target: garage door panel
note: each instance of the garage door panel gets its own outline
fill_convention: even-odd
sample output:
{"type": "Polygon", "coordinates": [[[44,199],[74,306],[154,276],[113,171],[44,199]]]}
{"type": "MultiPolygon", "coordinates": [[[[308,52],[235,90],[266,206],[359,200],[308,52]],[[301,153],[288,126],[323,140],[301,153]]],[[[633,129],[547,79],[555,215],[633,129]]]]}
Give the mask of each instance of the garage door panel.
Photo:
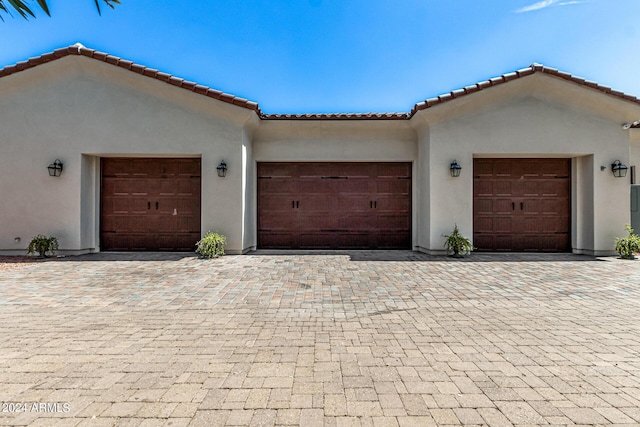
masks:
{"type": "Polygon", "coordinates": [[[512,233],[515,227],[514,224],[514,218],[506,216],[501,217],[495,216],[489,216],[485,217],[479,217],[474,224],[474,233],[477,235],[481,234],[506,233],[512,233]]]}
{"type": "Polygon", "coordinates": [[[389,195],[377,195],[375,198],[375,208],[376,212],[380,213],[389,211],[394,212],[401,212],[403,216],[407,217],[407,214],[411,207],[410,204],[410,200],[408,197],[389,195]]]}
{"type": "MultiPolygon", "coordinates": [[[[197,231],[200,227],[194,227],[195,222],[193,217],[191,217],[184,215],[186,216],[176,217],[176,231],[179,233],[192,233],[197,231]]],[[[200,220],[197,224],[199,225],[200,220]]]]}
{"type": "Polygon", "coordinates": [[[132,196],[130,195],[145,196],[153,192],[153,188],[149,188],[146,184],[144,180],[134,180],[126,178],[107,178],[104,183],[104,190],[107,194],[115,196],[132,196]]]}
{"type": "Polygon", "coordinates": [[[379,231],[392,231],[396,230],[400,231],[407,230],[410,226],[410,217],[404,214],[382,213],[375,216],[375,222],[373,222],[374,228],[379,231]]]}
{"type": "Polygon", "coordinates": [[[324,176],[335,176],[339,175],[338,166],[334,164],[324,163],[311,162],[305,163],[295,164],[291,165],[292,170],[295,170],[294,176],[305,178],[314,178],[318,179],[324,176]]]}
{"type": "Polygon", "coordinates": [[[499,233],[513,233],[517,227],[518,222],[516,218],[508,217],[494,217],[493,220],[493,231],[499,233]]]}
{"type": "Polygon", "coordinates": [[[296,248],[298,247],[297,234],[287,231],[261,231],[259,234],[259,244],[262,248],[279,249],[285,249],[296,248]]]}
{"type": "Polygon", "coordinates": [[[176,251],[194,251],[196,247],[196,242],[200,240],[200,231],[196,232],[193,232],[181,234],[176,235],[176,251]]]}
{"type": "Polygon", "coordinates": [[[381,231],[378,227],[383,227],[402,237],[395,237],[384,245],[391,245],[391,241],[402,242],[401,248],[410,248],[411,204],[411,164],[397,163],[392,164],[340,162],[334,163],[309,162],[305,163],[280,164],[258,163],[258,169],[264,178],[258,180],[258,246],[262,248],[377,248],[377,241],[373,236],[381,231]],[[292,204],[296,216],[289,216],[286,221],[277,221],[286,212],[276,201],[276,196],[283,196],[279,203],[287,202],[292,204]],[[288,186],[261,183],[261,181],[276,181],[272,174],[277,173],[289,173],[290,177],[280,178],[293,184],[288,186]],[[283,226],[276,235],[274,226],[283,226]],[[390,214],[386,219],[380,214],[390,214]]]}
{"type": "Polygon", "coordinates": [[[157,219],[157,227],[156,231],[163,233],[170,233],[177,230],[177,225],[178,221],[176,216],[159,216],[157,219]]]}
{"type": "Polygon", "coordinates": [[[264,177],[273,178],[290,178],[294,176],[296,167],[295,164],[283,163],[259,163],[257,167],[258,178],[264,177]]]}
{"type": "Polygon", "coordinates": [[[567,200],[559,199],[543,199],[538,201],[539,209],[539,213],[542,215],[563,215],[563,213],[568,211],[569,207],[569,201],[567,200]]]}
{"type": "Polygon", "coordinates": [[[293,196],[289,195],[284,195],[276,194],[274,195],[263,195],[259,200],[259,208],[265,211],[278,211],[276,212],[291,211],[294,207],[294,200],[293,196]]]}
{"type": "Polygon", "coordinates": [[[134,159],[107,159],[109,160],[102,163],[102,177],[129,177],[134,175],[139,176],[147,175],[150,169],[148,164],[134,159]]]}
{"type": "Polygon", "coordinates": [[[534,199],[530,198],[525,198],[516,203],[516,208],[521,215],[528,216],[537,216],[541,214],[542,210],[542,205],[545,200],[538,198],[534,199]]]}
{"type": "Polygon", "coordinates": [[[566,234],[569,224],[566,218],[563,217],[551,216],[548,217],[542,216],[538,218],[539,230],[540,234],[541,233],[566,234]]]}
{"type": "Polygon", "coordinates": [[[300,233],[298,236],[298,248],[303,249],[330,249],[334,247],[337,236],[337,232],[326,233],[328,232],[309,232],[307,233],[300,233]]]}
{"type": "Polygon", "coordinates": [[[543,189],[544,182],[536,181],[532,180],[528,180],[521,183],[522,188],[521,192],[517,193],[525,197],[536,197],[540,195],[543,189]]]}
{"type": "Polygon", "coordinates": [[[364,178],[349,178],[342,180],[330,180],[334,184],[333,191],[339,194],[352,194],[356,195],[359,194],[363,194],[367,195],[371,192],[370,187],[371,182],[370,179],[364,178]]]}
{"type": "Polygon", "coordinates": [[[511,215],[515,208],[515,202],[510,198],[497,198],[493,200],[492,206],[493,210],[492,213],[497,215],[506,214],[511,215]]]}
{"type": "Polygon", "coordinates": [[[540,233],[546,231],[543,225],[550,226],[549,221],[544,221],[538,217],[526,217],[521,219],[522,225],[519,230],[520,232],[525,233],[540,233]]]}
{"type": "Polygon", "coordinates": [[[201,176],[201,172],[198,163],[189,159],[179,160],[181,159],[176,159],[170,162],[163,162],[159,165],[160,173],[163,177],[168,177],[179,178],[177,177],[188,178],[201,176]]]}
{"type": "Polygon", "coordinates": [[[368,178],[372,177],[375,173],[375,165],[368,163],[336,163],[332,165],[332,171],[335,176],[342,176],[350,178],[348,179],[361,178],[368,178]]]}
{"type": "Polygon", "coordinates": [[[568,190],[563,179],[554,179],[552,180],[544,180],[538,185],[540,186],[539,195],[545,197],[569,197],[568,190]]]}
{"type": "Polygon", "coordinates": [[[294,188],[295,183],[292,179],[274,178],[267,178],[263,177],[258,179],[258,192],[265,194],[290,194],[295,191],[294,188]]]}
{"type": "Polygon", "coordinates": [[[495,247],[495,250],[499,251],[503,251],[520,250],[520,248],[517,240],[518,236],[511,234],[494,234],[492,243],[495,247]]]}
{"type": "Polygon", "coordinates": [[[474,213],[477,217],[477,215],[484,215],[493,213],[493,206],[494,202],[493,199],[477,198],[476,197],[474,205],[474,213]]]}
{"type": "Polygon", "coordinates": [[[369,212],[372,208],[372,197],[369,195],[348,195],[340,194],[337,198],[335,207],[336,211],[347,213],[362,212],[369,212]]]}
{"type": "Polygon", "coordinates": [[[200,216],[200,202],[194,202],[192,198],[180,197],[176,199],[177,205],[178,214],[181,216],[185,215],[190,216],[200,216]]]}
{"type": "Polygon", "coordinates": [[[148,202],[147,197],[142,198],[133,196],[135,197],[130,198],[126,198],[118,197],[112,198],[107,201],[108,206],[110,206],[114,214],[134,214],[145,215],[149,213],[148,202]]]}
{"type": "Polygon", "coordinates": [[[187,250],[191,250],[200,235],[200,159],[103,159],[101,161],[101,249],[106,250],[187,250]],[[191,241],[189,245],[179,243],[182,241],[191,241]]]}
{"type": "Polygon", "coordinates": [[[485,159],[474,159],[474,176],[483,177],[487,177],[491,178],[494,174],[494,161],[485,159]]]}
{"type": "Polygon", "coordinates": [[[515,192],[513,187],[519,184],[511,180],[494,180],[493,183],[493,187],[492,196],[512,196],[515,192]]]}
{"type": "Polygon", "coordinates": [[[474,224],[474,242],[478,235],[484,233],[494,233],[494,227],[493,223],[494,221],[493,217],[476,217],[476,220],[474,224]]]}
{"type": "Polygon", "coordinates": [[[335,185],[333,181],[329,179],[307,178],[292,179],[292,187],[290,191],[299,195],[314,194],[331,194],[335,193],[335,185]]]}
{"type": "Polygon", "coordinates": [[[474,233],[473,243],[475,247],[481,248],[484,247],[495,247],[494,240],[494,236],[492,235],[478,233],[474,233]]]}
{"type": "Polygon", "coordinates": [[[296,209],[301,212],[322,212],[329,214],[336,209],[338,203],[338,199],[335,195],[315,194],[296,195],[296,209]]]}
{"type": "Polygon", "coordinates": [[[374,182],[376,186],[375,190],[378,195],[388,194],[401,195],[409,195],[411,186],[411,181],[408,179],[379,179],[374,182]]]}
{"type": "Polygon", "coordinates": [[[336,237],[337,245],[337,249],[367,249],[371,247],[371,243],[370,239],[369,232],[339,232],[336,237]]]}
{"type": "Polygon", "coordinates": [[[157,193],[161,196],[175,196],[178,192],[178,184],[175,180],[171,179],[172,180],[166,179],[160,179],[154,180],[157,187],[157,193]]]}
{"type": "Polygon", "coordinates": [[[390,249],[405,248],[411,245],[410,238],[410,234],[406,232],[378,232],[373,235],[371,239],[374,243],[377,248],[382,249],[390,249]]]}
{"type": "Polygon", "coordinates": [[[515,174],[519,174],[519,170],[513,171],[518,168],[510,159],[499,159],[497,160],[490,160],[487,162],[491,163],[491,173],[494,178],[498,178],[503,179],[511,177],[515,174]]]}
{"type": "Polygon", "coordinates": [[[145,250],[151,239],[155,247],[155,236],[150,236],[146,233],[117,234],[115,233],[105,233],[101,238],[101,244],[106,245],[110,248],[109,250],[123,251],[138,250],[145,250]]]}
{"type": "Polygon", "coordinates": [[[485,180],[477,181],[474,186],[474,197],[489,197],[493,196],[493,180],[489,180],[485,180]]]}
{"type": "Polygon", "coordinates": [[[339,216],[336,228],[342,230],[358,231],[363,230],[368,230],[375,227],[374,222],[376,218],[365,211],[359,212],[361,213],[353,212],[348,215],[339,216]]]}
{"type": "Polygon", "coordinates": [[[376,163],[377,169],[377,176],[380,178],[385,177],[396,178],[401,177],[406,178],[411,177],[411,163],[376,163]]]}
{"type": "Polygon", "coordinates": [[[334,230],[339,228],[339,218],[333,215],[318,213],[306,213],[300,212],[297,218],[299,222],[299,231],[302,232],[305,230],[314,231],[334,230]]]}
{"type": "Polygon", "coordinates": [[[165,251],[171,250],[176,247],[176,236],[171,233],[166,233],[162,230],[159,230],[158,234],[156,235],[156,239],[158,250],[165,251]]]}
{"type": "Polygon", "coordinates": [[[570,159],[474,159],[474,243],[480,250],[549,251],[570,250],[570,159]]]}
{"type": "Polygon", "coordinates": [[[259,231],[273,231],[292,230],[292,224],[296,224],[298,221],[298,217],[297,212],[296,214],[284,215],[272,215],[259,217],[258,226],[259,231]]]}
{"type": "Polygon", "coordinates": [[[544,177],[569,177],[570,173],[570,161],[565,161],[568,159],[545,159],[544,161],[538,162],[538,166],[540,175],[544,177]]]}

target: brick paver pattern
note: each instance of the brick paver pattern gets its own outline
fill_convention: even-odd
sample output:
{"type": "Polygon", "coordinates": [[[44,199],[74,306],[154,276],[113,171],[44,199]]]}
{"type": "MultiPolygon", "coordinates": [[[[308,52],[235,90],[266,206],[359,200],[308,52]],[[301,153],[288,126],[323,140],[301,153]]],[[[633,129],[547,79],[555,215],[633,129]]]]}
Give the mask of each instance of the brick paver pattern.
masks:
{"type": "Polygon", "coordinates": [[[522,255],[474,254],[463,261],[403,251],[304,253],[260,251],[247,255],[204,260],[188,254],[96,254],[23,264],[0,272],[0,425],[69,426],[410,426],[640,425],[640,262],[572,255],[522,255]]]}

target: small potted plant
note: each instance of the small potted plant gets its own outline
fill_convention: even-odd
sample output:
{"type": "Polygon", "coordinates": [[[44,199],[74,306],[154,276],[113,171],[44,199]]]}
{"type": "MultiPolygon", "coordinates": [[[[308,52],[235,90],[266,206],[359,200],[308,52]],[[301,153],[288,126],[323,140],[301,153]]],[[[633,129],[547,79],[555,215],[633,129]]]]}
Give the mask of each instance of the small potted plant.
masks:
{"type": "Polygon", "coordinates": [[[47,237],[38,233],[31,241],[28,246],[27,253],[30,254],[35,254],[36,252],[43,258],[47,257],[47,254],[54,255],[59,246],[57,238],[52,236],[47,237]]]}
{"type": "Polygon", "coordinates": [[[619,254],[622,259],[627,259],[631,260],[635,259],[634,254],[640,252],[640,236],[634,234],[634,231],[628,223],[624,226],[628,233],[628,237],[617,238],[615,244],[615,249],[619,254]]]}
{"type": "Polygon", "coordinates": [[[216,258],[224,254],[224,246],[226,243],[226,236],[220,234],[215,232],[208,231],[205,235],[201,240],[196,243],[196,253],[200,254],[203,258],[216,258]]]}
{"type": "Polygon", "coordinates": [[[448,254],[452,254],[453,257],[460,258],[474,250],[475,248],[469,239],[460,234],[457,224],[454,224],[453,232],[449,235],[443,235],[446,239],[445,244],[445,248],[448,254]]]}

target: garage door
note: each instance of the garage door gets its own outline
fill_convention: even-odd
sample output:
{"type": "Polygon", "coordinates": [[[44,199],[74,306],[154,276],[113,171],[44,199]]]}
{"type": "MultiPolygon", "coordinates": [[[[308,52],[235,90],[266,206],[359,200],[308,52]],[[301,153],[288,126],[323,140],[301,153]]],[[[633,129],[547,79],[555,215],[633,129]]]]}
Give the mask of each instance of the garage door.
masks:
{"type": "Polygon", "coordinates": [[[479,250],[498,251],[522,251],[561,252],[570,251],[570,221],[571,215],[570,196],[571,192],[570,169],[570,159],[474,159],[474,244],[479,250]]]}
{"type": "Polygon", "coordinates": [[[411,244],[411,163],[258,163],[258,244],[259,248],[334,249],[409,249],[411,244]]]}
{"type": "Polygon", "coordinates": [[[200,159],[153,159],[103,158],[101,162],[101,249],[130,251],[141,250],[193,251],[200,236],[200,208],[201,164],[200,159]]]}

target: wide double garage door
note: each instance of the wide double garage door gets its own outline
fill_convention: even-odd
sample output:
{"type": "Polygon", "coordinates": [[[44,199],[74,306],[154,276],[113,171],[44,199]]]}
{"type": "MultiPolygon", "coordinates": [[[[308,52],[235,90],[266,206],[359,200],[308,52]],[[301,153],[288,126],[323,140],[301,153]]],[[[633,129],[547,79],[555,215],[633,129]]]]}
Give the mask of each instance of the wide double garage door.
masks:
{"type": "Polygon", "coordinates": [[[172,159],[130,158],[102,158],[101,163],[101,196],[100,245],[102,250],[135,251],[140,250],[195,251],[195,243],[200,239],[201,171],[201,159],[187,158],[172,159]]]}
{"type": "Polygon", "coordinates": [[[278,249],[411,249],[411,163],[265,163],[257,164],[258,180],[258,248],[278,249]]]}
{"type": "Polygon", "coordinates": [[[561,252],[570,251],[571,196],[570,159],[486,159],[476,158],[474,164],[474,244],[479,250],[498,251],[520,251],[561,252]]]}

